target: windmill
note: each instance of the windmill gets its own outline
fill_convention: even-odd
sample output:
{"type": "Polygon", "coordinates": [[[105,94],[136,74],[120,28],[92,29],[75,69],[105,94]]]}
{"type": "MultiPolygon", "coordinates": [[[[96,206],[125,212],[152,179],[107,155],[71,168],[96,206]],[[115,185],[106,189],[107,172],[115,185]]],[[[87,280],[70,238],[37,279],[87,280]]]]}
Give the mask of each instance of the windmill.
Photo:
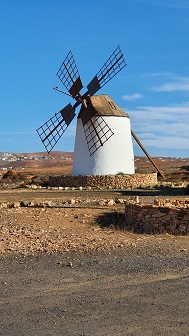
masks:
{"type": "Polygon", "coordinates": [[[81,92],[83,85],[73,56],[71,50],[67,55],[56,74],[68,92],[64,92],[56,87],[54,89],[73,98],[75,101],[74,105],[70,103],[57,113],[36,130],[48,153],[51,151],[64,133],[76,115],[76,109],[80,106],[77,119],[72,175],[103,175],[123,173],[128,174],[134,174],[134,158],[131,134],[136,137],[131,130],[129,117],[107,94],[101,95],[94,95],[100,89],[116,75],[120,71],[127,65],[119,45],[111,55],[99,71],[90,82],[87,86],[87,90],[83,95],[81,92]]]}

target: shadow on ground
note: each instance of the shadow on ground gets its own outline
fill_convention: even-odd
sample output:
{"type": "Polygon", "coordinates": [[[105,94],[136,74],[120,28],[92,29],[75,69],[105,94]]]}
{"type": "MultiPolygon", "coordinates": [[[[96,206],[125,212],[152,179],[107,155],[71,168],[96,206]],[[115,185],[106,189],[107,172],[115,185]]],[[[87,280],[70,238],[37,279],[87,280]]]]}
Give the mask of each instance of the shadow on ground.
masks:
{"type": "MultiPolygon", "coordinates": [[[[189,188],[180,188],[182,187],[176,188],[160,187],[158,188],[146,190],[142,189],[133,190],[127,191],[129,190],[116,190],[116,193],[118,193],[123,196],[127,197],[128,196],[139,196],[139,198],[144,196],[148,196],[149,198],[147,203],[151,204],[151,198],[158,196],[161,197],[186,197],[186,199],[189,195],[189,188]]],[[[104,214],[104,213],[97,217],[94,223],[102,228],[107,228],[124,230],[126,229],[125,225],[125,221],[124,212],[113,211],[109,212],[104,214]]],[[[127,229],[128,231],[132,231],[133,233],[133,229],[131,230],[127,229]]]]}
{"type": "Polygon", "coordinates": [[[102,228],[120,229],[123,230],[125,229],[125,221],[124,214],[123,212],[113,211],[115,212],[111,212],[103,214],[97,217],[96,217],[95,221],[95,225],[97,225],[102,228]]]}
{"type": "Polygon", "coordinates": [[[116,191],[118,192],[122,195],[127,196],[153,196],[176,196],[189,196],[189,187],[185,188],[181,187],[176,188],[164,187],[157,187],[159,188],[149,189],[144,189],[126,190],[116,191]]]}

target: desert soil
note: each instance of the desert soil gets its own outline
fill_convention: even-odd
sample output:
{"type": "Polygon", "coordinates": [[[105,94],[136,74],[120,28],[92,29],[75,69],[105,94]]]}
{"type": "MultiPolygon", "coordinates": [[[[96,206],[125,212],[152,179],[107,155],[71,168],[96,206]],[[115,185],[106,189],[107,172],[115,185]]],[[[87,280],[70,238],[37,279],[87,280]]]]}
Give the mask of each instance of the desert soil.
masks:
{"type": "MultiPolygon", "coordinates": [[[[141,235],[123,230],[123,219],[124,205],[102,206],[94,200],[104,199],[131,198],[132,194],[114,191],[60,191],[0,190],[0,202],[41,201],[52,201],[53,206],[45,208],[26,207],[0,208],[0,250],[1,254],[0,261],[0,335],[5,336],[32,336],[57,335],[64,336],[99,335],[107,336],[120,335],[137,336],[166,335],[185,336],[189,335],[189,237],[164,235],[141,235]],[[81,201],[74,204],[65,204],[62,200],[68,200],[74,197],[81,201]]],[[[154,197],[163,197],[150,192],[139,196],[141,202],[152,202],[154,197]]]]}

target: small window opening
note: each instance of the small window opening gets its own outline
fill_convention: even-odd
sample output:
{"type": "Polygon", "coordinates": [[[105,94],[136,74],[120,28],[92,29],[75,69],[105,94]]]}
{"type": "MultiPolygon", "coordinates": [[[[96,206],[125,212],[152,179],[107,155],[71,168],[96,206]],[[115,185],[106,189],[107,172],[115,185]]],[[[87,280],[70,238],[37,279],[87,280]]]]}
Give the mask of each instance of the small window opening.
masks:
{"type": "Polygon", "coordinates": [[[112,110],[116,110],[116,107],[112,101],[108,101],[108,103],[110,106],[112,110]]]}

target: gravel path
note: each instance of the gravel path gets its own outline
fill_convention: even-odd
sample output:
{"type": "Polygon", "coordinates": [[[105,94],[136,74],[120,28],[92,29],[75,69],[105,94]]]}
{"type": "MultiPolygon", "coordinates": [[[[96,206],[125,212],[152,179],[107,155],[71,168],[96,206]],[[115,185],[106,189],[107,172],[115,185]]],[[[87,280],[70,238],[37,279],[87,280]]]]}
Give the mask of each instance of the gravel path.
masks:
{"type": "Polygon", "coordinates": [[[2,336],[10,336],[17,335],[22,336],[29,335],[33,336],[56,335],[62,336],[95,335],[111,336],[116,335],[143,336],[163,336],[167,335],[180,336],[189,335],[189,298],[188,294],[189,276],[189,261],[188,254],[184,253],[179,256],[140,255],[137,250],[133,251],[123,249],[110,252],[103,252],[81,253],[75,252],[49,255],[45,254],[23,257],[4,257],[1,261],[1,271],[3,276],[1,280],[1,308],[0,319],[2,336]]]}

